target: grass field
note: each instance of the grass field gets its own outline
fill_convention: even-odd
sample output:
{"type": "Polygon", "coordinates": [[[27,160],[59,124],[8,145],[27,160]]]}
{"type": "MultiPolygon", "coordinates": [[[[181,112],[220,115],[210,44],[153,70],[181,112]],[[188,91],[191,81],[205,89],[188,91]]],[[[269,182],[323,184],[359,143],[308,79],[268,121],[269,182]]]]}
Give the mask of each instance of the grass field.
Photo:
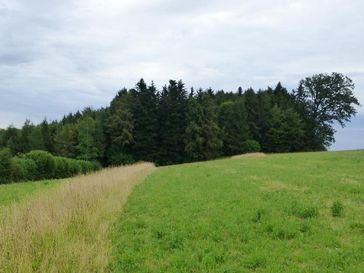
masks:
{"type": "MultiPolygon", "coordinates": [[[[0,272],[45,272],[49,273],[56,272],[108,272],[109,259],[111,250],[110,229],[133,187],[149,173],[155,169],[154,165],[150,163],[143,163],[124,167],[105,169],[99,172],[66,180],[57,187],[44,190],[21,202],[15,202],[10,206],[3,206],[4,217],[0,218],[0,272]]],[[[17,191],[23,195],[30,192],[36,184],[40,187],[45,183],[35,184],[28,182],[33,185],[22,184],[3,186],[4,191],[0,192],[0,196],[10,196],[17,191]]],[[[10,200],[15,198],[6,197],[1,200],[10,200]]]]}
{"type": "Polygon", "coordinates": [[[64,180],[43,180],[45,181],[29,182],[6,184],[0,185],[0,212],[2,207],[6,206],[14,202],[18,202],[26,197],[31,195],[37,192],[48,189],[54,186],[58,185],[64,180]]]}
{"type": "Polygon", "coordinates": [[[112,240],[114,244],[113,261],[109,270],[116,272],[257,272],[364,272],[364,151],[307,153],[243,157],[159,168],[142,183],[136,187],[113,229],[112,240]]]}

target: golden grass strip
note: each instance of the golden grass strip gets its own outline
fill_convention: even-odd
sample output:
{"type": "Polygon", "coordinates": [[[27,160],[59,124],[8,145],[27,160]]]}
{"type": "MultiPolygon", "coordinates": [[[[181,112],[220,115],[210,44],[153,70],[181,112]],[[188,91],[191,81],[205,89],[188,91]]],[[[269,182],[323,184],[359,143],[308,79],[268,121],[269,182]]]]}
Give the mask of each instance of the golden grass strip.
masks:
{"type": "Polygon", "coordinates": [[[42,193],[20,204],[15,204],[7,211],[6,216],[0,226],[0,272],[81,272],[108,272],[108,266],[111,249],[111,243],[109,237],[109,230],[118,213],[121,209],[133,187],[155,168],[152,163],[143,163],[123,167],[106,169],[90,175],[75,177],[56,188],[42,193]]]}

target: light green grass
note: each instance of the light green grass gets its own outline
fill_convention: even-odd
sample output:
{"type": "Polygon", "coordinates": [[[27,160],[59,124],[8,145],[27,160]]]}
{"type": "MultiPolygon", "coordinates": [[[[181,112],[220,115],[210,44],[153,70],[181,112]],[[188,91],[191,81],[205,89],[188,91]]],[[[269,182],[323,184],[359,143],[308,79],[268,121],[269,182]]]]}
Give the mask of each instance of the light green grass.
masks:
{"type": "Polygon", "coordinates": [[[33,181],[18,183],[6,184],[0,185],[0,209],[5,206],[13,202],[18,202],[28,196],[37,192],[48,189],[59,184],[62,180],[44,180],[38,181],[33,182],[33,181]]]}
{"type": "Polygon", "coordinates": [[[132,194],[115,227],[112,237],[114,244],[114,262],[110,265],[112,272],[280,272],[364,272],[364,150],[350,152],[335,152],[270,155],[263,157],[218,160],[202,163],[180,165],[161,168],[148,177],[145,182],[138,186],[132,194]],[[331,207],[336,200],[344,206],[343,216],[337,217],[332,216],[331,207]]]}

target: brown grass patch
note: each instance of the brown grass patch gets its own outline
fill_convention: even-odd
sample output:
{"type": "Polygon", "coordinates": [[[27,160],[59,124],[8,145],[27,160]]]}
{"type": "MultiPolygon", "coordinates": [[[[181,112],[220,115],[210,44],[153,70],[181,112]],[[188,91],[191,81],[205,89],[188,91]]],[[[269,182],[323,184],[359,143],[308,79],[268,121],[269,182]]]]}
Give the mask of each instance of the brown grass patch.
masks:
{"type": "Polygon", "coordinates": [[[255,153],[249,153],[237,155],[230,157],[233,159],[247,158],[251,158],[262,157],[266,156],[266,154],[261,152],[257,152],[255,153]]]}
{"type": "Polygon", "coordinates": [[[111,248],[111,243],[109,237],[109,230],[126,200],[133,187],[155,168],[150,162],[128,166],[108,169],[89,175],[76,177],[56,188],[40,194],[20,204],[14,205],[6,211],[6,216],[0,224],[0,272],[107,272],[111,248]]]}

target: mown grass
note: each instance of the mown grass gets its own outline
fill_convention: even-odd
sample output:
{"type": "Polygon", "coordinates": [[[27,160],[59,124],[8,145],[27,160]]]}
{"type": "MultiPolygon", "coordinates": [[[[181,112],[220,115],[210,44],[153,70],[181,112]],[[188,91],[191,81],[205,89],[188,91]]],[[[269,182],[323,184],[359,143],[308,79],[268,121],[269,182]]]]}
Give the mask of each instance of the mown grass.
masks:
{"type": "Polygon", "coordinates": [[[114,272],[328,272],[364,272],[364,150],[350,152],[335,152],[268,155],[264,157],[257,157],[228,159],[160,168],[134,189],[116,225],[112,237],[114,244],[113,261],[109,268],[114,272]]]}
{"type": "Polygon", "coordinates": [[[7,184],[0,185],[0,211],[1,208],[10,204],[14,202],[18,202],[24,199],[24,198],[33,194],[53,187],[58,185],[64,180],[44,180],[42,181],[17,183],[7,184]]]}
{"type": "Polygon", "coordinates": [[[110,227],[134,186],[146,175],[154,169],[154,165],[149,163],[144,163],[123,167],[106,169],[93,174],[72,178],[54,188],[41,192],[33,197],[7,207],[4,218],[0,220],[0,272],[87,272],[109,272],[108,268],[111,246],[109,235],[110,227]]]}

